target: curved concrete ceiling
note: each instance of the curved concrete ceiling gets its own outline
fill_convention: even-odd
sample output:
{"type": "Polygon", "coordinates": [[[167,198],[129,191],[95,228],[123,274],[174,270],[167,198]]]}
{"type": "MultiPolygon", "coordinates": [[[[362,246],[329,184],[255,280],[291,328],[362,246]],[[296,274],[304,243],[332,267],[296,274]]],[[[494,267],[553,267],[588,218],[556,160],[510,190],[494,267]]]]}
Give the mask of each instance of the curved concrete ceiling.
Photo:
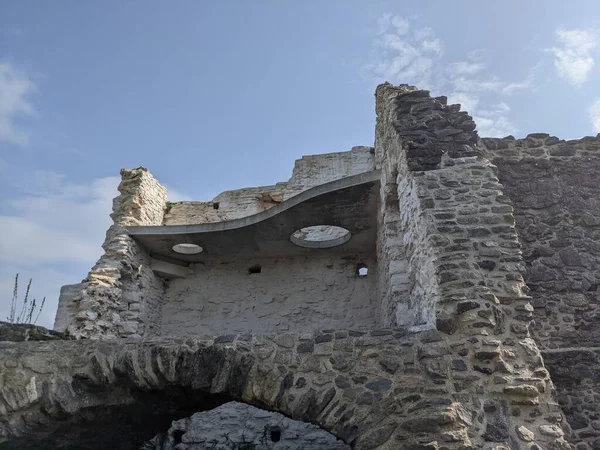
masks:
{"type": "Polygon", "coordinates": [[[380,171],[372,171],[331,182],[309,189],[267,210],[251,216],[228,221],[190,225],[158,226],[127,226],[128,233],[155,257],[186,262],[195,262],[217,259],[263,256],[285,256],[330,251],[354,251],[369,252],[374,251],[377,221],[377,209],[379,194],[380,171]],[[290,242],[290,235],[296,230],[314,225],[333,225],[345,228],[352,233],[351,239],[343,245],[329,249],[309,249],[299,247],[290,242]],[[202,253],[193,255],[179,254],[172,250],[173,246],[181,243],[196,244],[203,248],[202,253]]]}

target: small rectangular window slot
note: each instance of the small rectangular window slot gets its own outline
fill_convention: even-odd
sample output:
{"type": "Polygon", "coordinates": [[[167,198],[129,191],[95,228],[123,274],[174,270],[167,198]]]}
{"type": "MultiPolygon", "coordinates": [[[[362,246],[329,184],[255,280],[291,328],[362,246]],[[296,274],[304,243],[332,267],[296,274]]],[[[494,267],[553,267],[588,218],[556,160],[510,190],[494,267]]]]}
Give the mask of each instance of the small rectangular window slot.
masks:
{"type": "Polygon", "coordinates": [[[368,268],[365,264],[361,263],[360,263],[358,264],[357,265],[357,276],[362,277],[366,277],[368,274],[368,268]]]}
{"type": "Polygon", "coordinates": [[[260,274],[262,269],[260,265],[254,265],[248,268],[248,273],[251,274],[260,274]]]}
{"type": "Polygon", "coordinates": [[[270,429],[270,438],[272,442],[279,442],[281,439],[281,429],[278,428],[278,427],[274,427],[270,429]]]}

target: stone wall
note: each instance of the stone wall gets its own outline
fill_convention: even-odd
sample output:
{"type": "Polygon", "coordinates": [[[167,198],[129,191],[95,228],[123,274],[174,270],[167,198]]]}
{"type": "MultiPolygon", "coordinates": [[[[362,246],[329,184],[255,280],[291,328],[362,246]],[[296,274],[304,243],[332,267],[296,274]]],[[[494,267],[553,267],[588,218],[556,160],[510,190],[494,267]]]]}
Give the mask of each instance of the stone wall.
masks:
{"type": "Polygon", "coordinates": [[[311,424],[292,420],[280,414],[266,411],[239,402],[229,402],[208,412],[197,413],[188,418],[175,421],[166,433],[157,436],[143,446],[142,450],[228,450],[241,447],[245,442],[252,450],[350,450],[349,446],[329,433],[311,424]]]}
{"type": "Polygon", "coordinates": [[[374,160],[371,147],[360,146],[354,147],[349,151],[317,155],[307,155],[296,161],[292,175],[289,181],[269,186],[256,187],[227,191],[220,194],[211,201],[206,202],[188,201],[170,203],[164,218],[164,225],[183,225],[207,223],[243,218],[268,209],[310,188],[346,177],[374,170],[374,160]]]}
{"type": "Polygon", "coordinates": [[[79,297],[85,286],[78,282],[77,284],[65,285],[61,287],[59,296],[57,309],[53,328],[55,331],[62,332],[66,331],[76,315],[77,314],[78,304],[75,300],[79,297]]]}
{"type": "Polygon", "coordinates": [[[480,144],[488,156],[499,167],[500,177],[514,206],[517,227],[527,267],[525,275],[534,307],[535,326],[534,335],[549,362],[549,368],[557,382],[558,398],[574,431],[573,442],[587,441],[589,446],[582,443],[581,449],[600,447],[600,387],[597,358],[592,357],[600,346],[600,223],[600,137],[566,141],[538,132],[518,141],[511,137],[500,139],[483,139],[480,144]]]}
{"type": "Polygon", "coordinates": [[[43,327],[32,324],[20,323],[12,323],[0,321],[0,342],[13,342],[36,341],[59,340],[69,340],[73,338],[67,334],[62,332],[47,329],[43,327]]]}
{"type": "Polygon", "coordinates": [[[560,414],[546,398],[553,385],[542,367],[529,377],[515,379],[515,371],[525,374],[524,360],[513,356],[524,346],[539,359],[534,343],[522,340],[511,345],[495,343],[493,339],[475,338],[457,341],[435,330],[417,333],[378,328],[369,332],[338,330],[334,332],[229,335],[175,339],[96,341],[71,341],[3,343],[0,347],[0,368],[4,382],[0,387],[0,444],[7,450],[35,450],[135,448],[177,419],[236,400],[298,420],[316,424],[358,450],[389,450],[399,448],[433,450],[494,449],[568,449],[561,439],[560,414]]]}
{"type": "Polygon", "coordinates": [[[376,270],[375,261],[371,258],[318,250],[315,255],[272,259],[256,258],[246,261],[217,262],[194,265],[194,274],[182,279],[174,279],[169,282],[163,307],[162,334],[171,335],[255,332],[309,331],[325,328],[336,329],[340,328],[369,329],[376,328],[378,323],[375,292],[376,270]],[[358,263],[365,264],[369,269],[368,276],[358,276],[358,263]]]}
{"type": "Polygon", "coordinates": [[[369,332],[350,331],[222,336],[189,339],[121,340],[109,342],[76,341],[57,343],[5,343],[0,348],[0,362],[5,383],[0,388],[0,441],[7,450],[60,449],[66,443],[88,449],[118,448],[109,444],[117,442],[123,448],[134,448],[138,438],[150,439],[159,429],[167,430],[171,418],[177,418],[233,400],[241,401],[300,420],[316,424],[358,449],[393,448],[443,439],[448,449],[457,449],[468,441],[468,428],[480,426],[452,395],[454,383],[464,383],[466,374],[461,366],[450,370],[451,350],[436,331],[416,334],[380,329],[369,332]],[[103,433],[85,433],[89,427],[103,433]],[[128,416],[133,408],[137,415],[128,416]]]}
{"type": "Polygon", "coordinates": [[[144,167],[136,169],[125,169],[121,171],[122,180],[118,188],[121,194],[114,199],[111,217],[115,223],[108,229],[103,248],[105,252],[80,285],[76,285],[77,292],[70,291],[61,300],[56,322],[61,329],[64,325],[73,336],[89,338],[139,337],[143,335],[157,333],[160,322],[160,312],[164,288],[162,279],[156,276],[151,269],[150,256],[127,233],[123,227],[130,225],[158,225],[162,224],[167,192],[144,167]]]}
{"type": "Polygon", "coordinates": [[[557,390],[557,399],[566,416],[573,433],[569,437],[569,441],[575,444],[576,450],[595,450],[600,448],[599,432],[600,428],[600,349],[596,347],[587,348],[583,347],[575,348],[571,347],[563,349],[555,349],[543,351],[544,360],[557,390]]]}
{"type": "MultiPolygon", "coordinates": [[[[471,117],[456,105],[446,106],[446,98],[431,98],[427,92],[407,87],[396,88],[383,84],[378,90],[378,114],[376,156],[382,171],[382,198],[384,215],[396,210],[379,239],[386,241],[391,228],[403,245],[401,258],[406,260],[407,274],[395,278],[390,268],[393,260],[386,251],[386,243],[380,241],[378,259],[382,274],[387,260],[390,279],[379,281],[383,285],[387,284],[393,289],[400,283],[407,285],[409,294],[387,302],[395,305],[391,315],[399,320],[410,312],[413,316],[411,325],[438,326],[453,328],[457,325],[447,321],[454,315],[453,305],[462,300],[478,300],[492,310],[486,319],[489,326],[495,327],[495,317],[500,314],[498,307],[502,300],[513,303],[516,308],[526,310],[528,299],[523,292],[524,282],[520,272],[523,268],[511,207],[503,193],[494,168],[476,147],[477,137],[471,117]]],[[[387,242],[390,251],[397,251],[397,241],[387,242]]],[[[520,312],[516,316],[528,322],[531,316],[520,312]]],[[[485,328],[483,319],[479,326],[485,328]]]]}
{"type": "Polygon", "coordinates": [[[451,364],[467,369],[469,382],[455,384],[456,394],[471,411],[479,411],[480,430],[469,434],[476,448],[484,448],[486,442],[510,442],[512,447],[527,446],[537,438],[559,448],[569,448],[563,438],[563,416],[555,404],[554,390],[535,343],[530,336],[533,314],[521,272],[524,266],[515,229],[511,206],[497,177],[496,169],[478,150],[474,123],[468,114],[460,111],[459,105],[446,105],[446,98],[431,98],[428,92],[405,86],[396,87],[386,84],[377,88],[376,160],[382,171],[382,202],[385,208],[379,223],[405,245],[401,252],[391,253],[381,232],[378,253],[380,283],[390,285],[382,301],[395,316],[395,326],[408,312],[413,329],[435,326],[446,334],[445,341],[451,348],[461,348],[457,355],[465,357],[451,364]],[[409,287],[410,296],[395,296],[393,270],[397,258],[408,261],[408,276],[397,279],[409,287]],[[398,199],[398,213],[394,213],[393,204],[395,195],[398,199]],[[527,398],[527,391],[537,398],[527,398]],[[487,400],[480,401],[484,392],[487,400]]]}

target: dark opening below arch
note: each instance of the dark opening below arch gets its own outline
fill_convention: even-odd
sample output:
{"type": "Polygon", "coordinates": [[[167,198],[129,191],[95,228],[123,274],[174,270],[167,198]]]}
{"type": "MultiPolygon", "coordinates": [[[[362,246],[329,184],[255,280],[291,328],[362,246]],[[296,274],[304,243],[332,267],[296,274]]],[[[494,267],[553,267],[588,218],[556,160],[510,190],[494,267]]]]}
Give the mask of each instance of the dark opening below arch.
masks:
{"type": "MultiPolygon", "coordinates": [[[[207,394],[185,388],[174,387],[158,391],[136,391],[136,402],[129,404],[92,407],[80,409],[78,414],[66,416],[50,434],[41,439],[34,435],[24,436],[20,439],[3,443],[0,447],[5,450],[136,450],[141,448],[144,443],[160,432],[168,429],[173,421],[192,415],[196,412],[210,410],[232,400],[229,396],[221,394],[207,394]]],[[[94,396],[109,396],[118,392],[111,393],[101,389],[96,389],[88,394],[94,396]]],[[[38,430],[43,432],[43,426],[38,430]]]]}

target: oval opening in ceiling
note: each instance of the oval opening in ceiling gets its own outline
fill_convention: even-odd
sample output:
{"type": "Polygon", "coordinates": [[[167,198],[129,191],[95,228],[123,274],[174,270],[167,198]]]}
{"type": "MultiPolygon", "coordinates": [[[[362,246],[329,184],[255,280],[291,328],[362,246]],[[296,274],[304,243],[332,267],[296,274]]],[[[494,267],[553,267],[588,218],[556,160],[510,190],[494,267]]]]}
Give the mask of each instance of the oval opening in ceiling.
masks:
{"type": "Polygon", "coordinates": [[[343,244],[349,241],[351,237],[351,233],[346,229],[338,226],[328,225],[314,225],[296,230],[290,237],[290,241],[296,245],[307,248],[322,248],[320,249],[335,247],[343,244]]]}
{"type": "Polygon", "coordinates": [[[185,243],[180,243],[173,246],[172,249],[176,253],[188,255],[197,254],[201,253],[204,249],[200,246],[195,244],[185,243]]]}

